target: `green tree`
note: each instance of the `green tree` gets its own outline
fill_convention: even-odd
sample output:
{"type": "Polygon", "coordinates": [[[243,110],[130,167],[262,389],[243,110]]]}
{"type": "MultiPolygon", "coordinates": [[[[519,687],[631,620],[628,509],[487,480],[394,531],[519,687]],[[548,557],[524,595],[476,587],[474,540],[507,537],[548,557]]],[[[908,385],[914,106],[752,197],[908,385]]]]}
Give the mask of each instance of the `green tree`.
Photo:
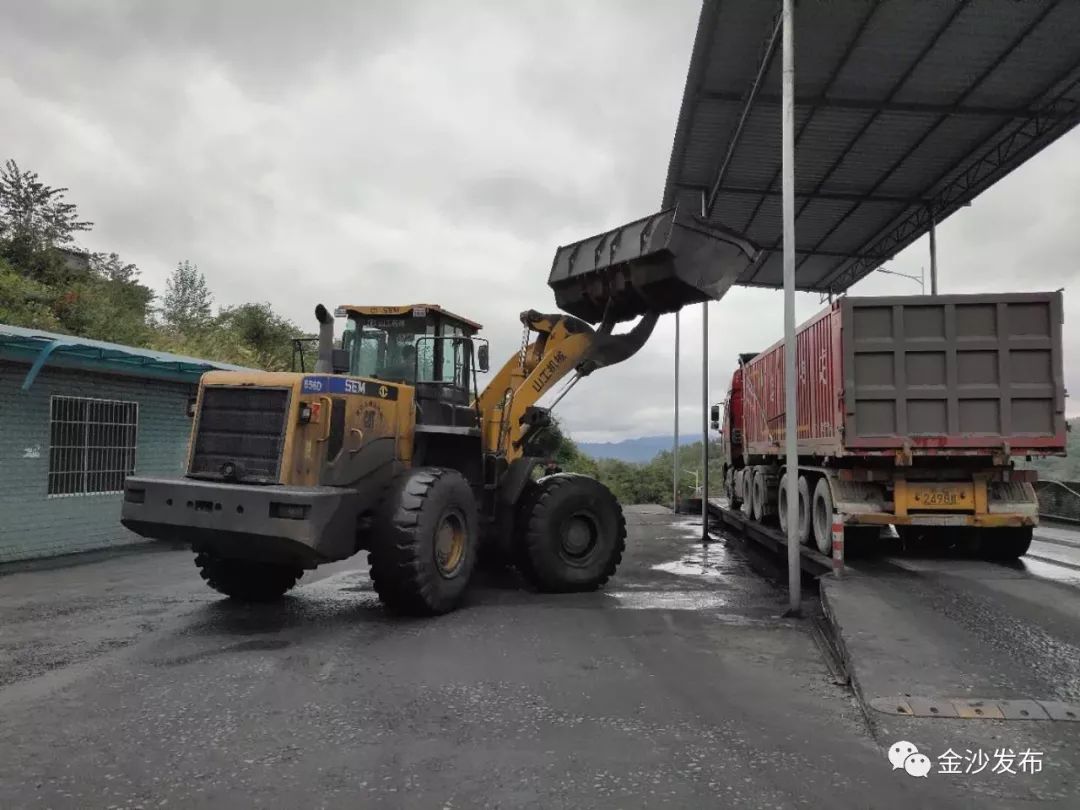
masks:
{"type": "Polygon", "coordinates": [[[249,303],[238,306],[222,308],[216,319],[215,328],[233,336],[239,343],[250,351],[256,365],[260,368],[277,371],[287,371],[291,369],[292,357],[292,339],[303,336],[302,330],[287,319],[274,313],[269,303],[249,303]]]}
{"type": "Polygon", "coordinates": [[[166,291],[163,297],[162,320],[167,326],[184,334],[190,334],[199,329],[205,328],[212,318],[213,296],[209,290],[204,276],[196,266],[186,260],[179,263],[171,276],[166,283],[166,291]]]}
{"type": "Polygon", "coordinates": [[[125,262],[115,253],[95,253],[90,255],[90,266],[93,272],[103,279],[125,283],[136,283],[140,272],[136,265],[125,262]]]}
{"type": "Polygon", "coordinates": [[[90,230],[93,223],[80,220],[76,205],[63,199],[68,188],[53,188],[41,182],[36,172],[21,170],[13,159],[8,159],[0,171],[0,239],[5,240],[19,252],[33,253],[52,248],[70,246],[77,232],[90,230]]]}
{"type": "Polygon", "coordinates": [[[1037,470],[1041,479],[1076,482],[1080,480],[1080,419],[1070,419],[1069,424],[1069,431],[1066,435],[1066,456],[1060,457],[1033,458],[1031,462],[1023,462],[1017,465],[1037,470]]]}
{"type": "Polygon", "coordinates": [[[23,327],[54,331],[60,330],[61,325],[53,310],[55,292],[49,287],[26,277],[19,273],[5,260],[0,257],[0,323],[23,327]]]}
{"type": "MultiPolygon", "coordinates": [[[[568,462],[559,464],[566,470],[592,475],[609,487],[623,504],[656,504],[671,506],[673,493],[673,462],[671,451],[662,451],[647,463],[631,463],[615,459],[594,459],[582,453],[573,441],[559,430],[560,449],[556,457],[564,457],[568,462]]],[[[686,497],[693,494],[694,473],[701,477],[702,443],[697,443],[680,447],[679,497],[686,497]]],[[[722,492],[722,472],[721,443],[710,441],[710,473],[709,494],[713,498],[722,492]]]]}
{"type": "Polygon", "coordinates": [[[565,434],[559,421],[555,416],[551,416],[551,423],[542,433],[532,439],[530,445],[530,452],[552,459],[565,471],[597,476],[598,470],[596,461],[581,451],[573,440],[565,434]]]}

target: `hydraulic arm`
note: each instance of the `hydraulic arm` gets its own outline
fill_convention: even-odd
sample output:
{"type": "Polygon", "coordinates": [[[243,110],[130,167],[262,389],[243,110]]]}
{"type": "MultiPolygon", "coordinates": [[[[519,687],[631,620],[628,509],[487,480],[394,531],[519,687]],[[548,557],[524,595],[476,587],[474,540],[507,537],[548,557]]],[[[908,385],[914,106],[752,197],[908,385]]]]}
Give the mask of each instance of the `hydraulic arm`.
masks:
{"type": "Polygon", "coordinates": [[[484,420],[483,431],[485,452],[501,454],[509,463],[523,455],[524,441],[530,431],[540,425],[532,416],[546,417],[546,411],[539,414],[535,407],[540,398],[573,371],[575,380],[601,368],[626,360],[638,351],[650,337],[660,313],[649,312],[627,333],[611,334],[613,324],[606,322],[596,329],[580,319],[560,314],[544,314],[530,310],[519,316],[526,330],[521,351],[506,362],[478,398],[479,410],[484,420]]]}

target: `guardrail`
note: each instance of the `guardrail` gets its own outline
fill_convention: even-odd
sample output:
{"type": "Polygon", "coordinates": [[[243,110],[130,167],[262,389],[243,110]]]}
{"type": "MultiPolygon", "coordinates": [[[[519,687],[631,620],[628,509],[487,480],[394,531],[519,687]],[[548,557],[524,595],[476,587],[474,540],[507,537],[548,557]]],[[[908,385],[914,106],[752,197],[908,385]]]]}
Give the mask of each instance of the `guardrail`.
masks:
{"type": "Polygon", "coordinates": [[[1080,482],[1066,482],[1046,479],[1038,481],[1035,485],[1036,492],[1038,497],[1040,516],[1044,518],[1066,522],[1080,524],[1080,482]]]}

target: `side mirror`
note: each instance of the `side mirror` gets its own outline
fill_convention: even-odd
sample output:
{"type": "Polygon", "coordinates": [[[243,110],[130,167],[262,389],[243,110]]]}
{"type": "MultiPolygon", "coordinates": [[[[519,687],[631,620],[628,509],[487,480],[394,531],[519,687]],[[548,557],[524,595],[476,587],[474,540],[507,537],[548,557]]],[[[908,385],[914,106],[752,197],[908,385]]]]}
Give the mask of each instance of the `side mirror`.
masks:
{"type": "Polygon", "coordinates": [[[348,372],[350,364],[350,358],[348,349],[334,349],[332,353],[332,373],[336,374],[348,372]]]}
{"type": "Polygon", "coordinates": [[[718,431],[720,430],[720,405],[712,405],[710,411],[711,426],[713,430],[718,431]]]}
{"type": "Polygon", "coordinates": [[[477,358],[478,370],[482,373],[487,373],[489,370],[489,345],[485,343],[479,346],[477,350],[477,358]]]}

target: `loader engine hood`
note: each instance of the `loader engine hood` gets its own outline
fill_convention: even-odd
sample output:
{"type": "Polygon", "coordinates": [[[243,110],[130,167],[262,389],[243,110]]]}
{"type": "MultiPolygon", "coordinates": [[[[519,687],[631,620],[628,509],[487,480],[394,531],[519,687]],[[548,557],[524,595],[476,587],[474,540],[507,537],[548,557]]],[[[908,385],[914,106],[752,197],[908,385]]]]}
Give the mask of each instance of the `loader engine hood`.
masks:
{"type": "Polygon", "coordinates": [[[393,457],[399,413],[412,413],[412,388],[387,382],[343,375],[261,372],[209,372],[201,379],[188,455],[187,477],[241,484],[273,484],[314,485],[335,483],[338,473],[360,475],[372,454],[358,452],[383,443],[393,457]]]}
{"type": "Polygon", "coordinates": [[[560,309],[590,323],[628,321],[645,314],[674,312],[689,304],[720,299],[744,270],[759,258],[760,249],[741,235],[710,223],[679,208],[673,208],[560,248],[556,252],[548,282],[560,309]]]}

